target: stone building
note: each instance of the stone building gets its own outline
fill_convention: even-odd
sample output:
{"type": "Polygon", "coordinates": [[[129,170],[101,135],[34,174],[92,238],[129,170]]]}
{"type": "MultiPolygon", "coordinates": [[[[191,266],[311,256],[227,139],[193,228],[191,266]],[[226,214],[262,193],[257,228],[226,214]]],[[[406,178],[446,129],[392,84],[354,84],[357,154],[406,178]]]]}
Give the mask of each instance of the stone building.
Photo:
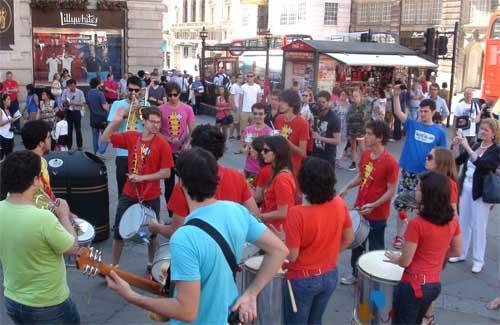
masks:
{"type": "MultiPolygon", "coordinates": [[[[150,70],[161,67],[162,61],[161,47],[162,43],[162,14],[164,7],[161,0],[131,1],[98,1],[92,0],[82,4],[76,1],[65,1],[63,7],[56,1],[2,0],[0,6],[9,3],[14,31],[13,42],[7,46],[2,46],[0,50],[0,80],[4,80],[6,71],[12,71],[21,86],[21,101],[24,97],[24,85],[34,83],[36,87],[48,86],[54,73],[67,68],[80,85],[88,85],[89,78],[96,76],[103,78],[111,71],[117,79],[126,71],[150,70]]],[[[0,38],[4,37],[1,33],[0,38]]]]}

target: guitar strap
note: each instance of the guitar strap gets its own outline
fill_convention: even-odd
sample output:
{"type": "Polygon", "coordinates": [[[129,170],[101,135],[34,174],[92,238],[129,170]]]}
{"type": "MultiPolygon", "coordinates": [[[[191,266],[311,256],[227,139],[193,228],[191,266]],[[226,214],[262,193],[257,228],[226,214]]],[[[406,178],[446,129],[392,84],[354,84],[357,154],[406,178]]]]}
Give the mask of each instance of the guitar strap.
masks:
{"type": "Polygon", "coordinates": [[[184,226],[194,226],[202,230],[206,233],[217,243],[221,250],[231,270],[233,276],[233,280],[237,281],[236,280],[236,273],[238,269],[238,265],[235,257],[229,245],[222,235],[212,226],[206,222],[200,219],[195,218],[188,221],[184,226]]]}

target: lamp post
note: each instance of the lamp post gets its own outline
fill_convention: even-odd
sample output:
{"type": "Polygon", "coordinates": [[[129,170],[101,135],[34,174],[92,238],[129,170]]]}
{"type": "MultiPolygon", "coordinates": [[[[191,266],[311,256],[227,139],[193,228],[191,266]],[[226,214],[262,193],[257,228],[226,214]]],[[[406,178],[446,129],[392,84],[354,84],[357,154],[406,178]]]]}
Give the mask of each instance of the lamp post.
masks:
{"type": "Polygon", "coordinates": [[[201,31],[200,30],[199,37],[200,37],[202,41],[201,43],[202,47],[201,52],[201,61],[200,66],[201,64],[200,71],[200,79],[204,80],[205,76],[205,47],[206,43],[205,43],[207,36],[208,38],[208,33],[205,28],[205,26],[204,25],[201,31]]]}
{"type": "Polygon", "coordinates": [[[269,54],[271,43],[271,41],[273,37],[272,32],[271,34],[270,30],[267,30],[265,34],[266,46],[266,56],[265,75],[266,79],[269,79],[269,54]]]}

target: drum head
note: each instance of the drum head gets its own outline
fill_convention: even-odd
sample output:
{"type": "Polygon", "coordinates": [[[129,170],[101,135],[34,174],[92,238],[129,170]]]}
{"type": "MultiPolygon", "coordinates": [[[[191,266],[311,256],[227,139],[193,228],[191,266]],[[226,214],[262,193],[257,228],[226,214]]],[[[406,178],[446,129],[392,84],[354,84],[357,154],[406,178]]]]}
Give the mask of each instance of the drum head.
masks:
{"type": "Polygon", "coordinates": [[[358,211],[356,210],[350,210],[349,213],[351,217],[352,223],[352,228],[354,232],[358,229],[361,219],[361,217],[358,211]]]}
{"type": "Polygon", "coordinates": [[[361,256],[358,261],[358,267],[365,273],[371,276],[390,281],[399,282],[401,278],[404,271],[404,268],[394,264],[387,262],[383,261],[387,258],[383,255],[385,254],[385,250],[379,250],[366,253],[361,256]]]}
{"type": "MultiPolygon", "coordinates": [[[[257,256],[249,258],[244,262],[244,266],[248,269],[253,271],[256,272],[259,270],[263,261],[264,256],[257,256]]],[[[277,274],[281,275],[284,274],[284,271],[280,268],[277,273],[277,274]]]]}
{"type": "Polygon", "coordinates": [[[119,226],[119,230],[120,236],[124,239],[130,239],[138,232],[140,228],[143,224],[144,216],[143,211],[143,207],[138,203],[130,206],[124,213],[121,219],[119,226]]]}
{"type": "Polygon", "coordinates": [[[77,217],[75,217],[74,220],[81,233],[78,237],[78,241],[81,242],[85,242],[93,240],[95,236],[95,230],[93,226],[88,222],[84,220],[77,217]]]}

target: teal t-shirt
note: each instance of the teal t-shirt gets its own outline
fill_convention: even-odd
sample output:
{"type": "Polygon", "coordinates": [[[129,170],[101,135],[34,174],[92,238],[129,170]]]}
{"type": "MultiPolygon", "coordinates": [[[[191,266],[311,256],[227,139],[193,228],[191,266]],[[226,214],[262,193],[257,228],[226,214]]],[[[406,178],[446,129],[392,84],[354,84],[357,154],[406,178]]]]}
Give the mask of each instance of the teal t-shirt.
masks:
{"type": "MultiPolygon", "coordinates": [[[[122,108],[123,106],[128,112],[129,106],[130,108],[130,103],[128,100],[124,99],[123,100],[115,101],[112,105],[108,115],[108,122],[112,121],[118,109],[122,108]]],[[[117,130],[116,129],[115,133],[122,133],[126,131],[126,129],[127,119],[124,119],[117,130]]],[[[128,155],[128,151],[124,149],[118,148],[116,150],[116,156],[127,157],[128,155]]],[[[142,132],[143,130],[143,125],[142,121],[138,117],[137,130],[135,131],[142,132]]]]}
{"type": "MultiPolygon", "coordinates": [[[[200,304],[198,314],[194,324],[206,325],[217,324],[226,324],[230,309],[239,295],[229,266],[218,244],[207,234],[202,230],[194,226],[183,226],[176,231],[170,241],[171,265],[171,277],[173,281],[200,281],[201,287],[200,304]]],[[[218,201],[212,204],[197,209],[187,216],[185,222],[195,218],[201,219],[215,228],[222,235],[229,245],[237,260],[240,261],[243,251],[243,246],[245,242],[253,243],[259,239],[267,228],[248,212],[246,208],[236,203],[227,201],[218,201]]],[[[169,324],[185,324],[176,320],[171,320],[169,324]]]]}

